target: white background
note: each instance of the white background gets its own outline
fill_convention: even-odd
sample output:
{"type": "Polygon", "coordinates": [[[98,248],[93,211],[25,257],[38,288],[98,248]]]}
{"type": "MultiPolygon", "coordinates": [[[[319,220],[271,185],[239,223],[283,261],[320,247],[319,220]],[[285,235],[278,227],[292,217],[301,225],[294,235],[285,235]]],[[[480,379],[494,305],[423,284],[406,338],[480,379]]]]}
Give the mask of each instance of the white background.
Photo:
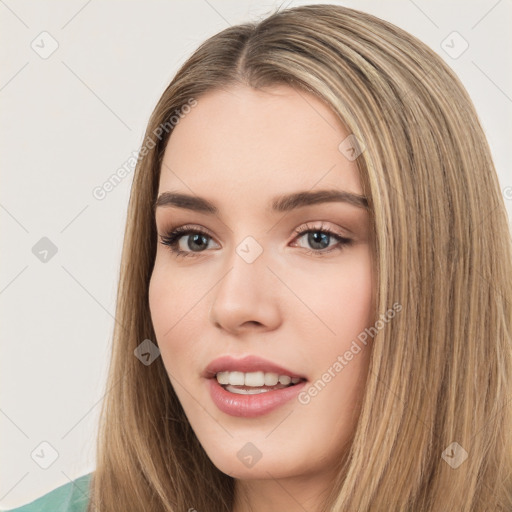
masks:
{"type": "MultiPolygon", "coordinates": [[[[53,1],[0,0],[0,41],[1,161],[0,215],[2,246],[0,276],[1,339],[0,380],[1,397],[0,412],[0,506],[12,509],[94,469],[96,425],[103,395],[114,320],[115,298],[127,203],[133,172],[101,201],[92,196],[93,187],[101,186],[139,148],[150,113],[179,66],[203,40],[226,27],[263,16],[278,6],[325,2],[273,2],[202,0],[186,1],[109,1],[105,0],[53,1]],[[42,469],[30,455],[45,440],[60,454],[48,469],[42,469]],[[30,45],[45,30],[58,42],[58,49],[45,60],[30,45]],[[59,251],[44,264],[32,253],[32,248],[42,237],[48,237],[59,251]]],[[[512,119],[511,0],[455,2],[417,0],[359,1],[337,2],[373,14],[406,29],[440,54],[459,76],[472,97],[490,142],[510,218],[512,214],[511,129],[512,119]],[[455,30],[469,43],[469,48],[457,59],[449,58],[440,43],[455,30]]]]}

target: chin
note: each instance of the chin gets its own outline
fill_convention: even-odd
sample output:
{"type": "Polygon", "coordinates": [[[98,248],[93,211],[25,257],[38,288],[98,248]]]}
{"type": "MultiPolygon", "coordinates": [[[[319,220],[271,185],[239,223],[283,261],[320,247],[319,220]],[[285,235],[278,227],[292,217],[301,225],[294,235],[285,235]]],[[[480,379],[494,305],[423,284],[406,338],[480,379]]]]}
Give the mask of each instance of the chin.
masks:
{"type": "Polygon", "coordinates": [[[239,480],[266,480],[272,478],[285,478],[297,475],[298,471],[297,463],[291,460],[283,460],[283,455],[275,452],[266,456],[263,454],[260,459],[251,464],[240,461],[236,449],[228,452],[224,451],[221,453],[208,453],[209,458],[218,469],[225,474],[239,480]]]}

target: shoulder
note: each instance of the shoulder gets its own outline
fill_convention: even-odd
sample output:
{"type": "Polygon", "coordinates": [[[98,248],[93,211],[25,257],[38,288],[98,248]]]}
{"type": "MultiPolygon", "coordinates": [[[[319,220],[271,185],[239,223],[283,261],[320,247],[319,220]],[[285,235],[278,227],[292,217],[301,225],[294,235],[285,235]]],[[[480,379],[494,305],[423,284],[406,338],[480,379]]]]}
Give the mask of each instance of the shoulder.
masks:
{"type": "Polygon", "coordinates": [[[34,501],[20,507],[6,511],[9,512],[85,512],[89,499],[89,486],[93,473],[89,473],[57,488],[42,496],[34,501]]]}

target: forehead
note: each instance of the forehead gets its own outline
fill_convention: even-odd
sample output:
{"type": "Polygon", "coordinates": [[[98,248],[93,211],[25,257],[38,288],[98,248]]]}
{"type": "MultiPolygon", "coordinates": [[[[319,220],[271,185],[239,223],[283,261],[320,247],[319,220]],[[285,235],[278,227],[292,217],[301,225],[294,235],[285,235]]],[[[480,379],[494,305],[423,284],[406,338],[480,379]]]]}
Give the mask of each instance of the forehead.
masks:
{"type": "Polygon", "coordinates": [[[348,159],[339,149],[340,143],[350,134],[333,111],[313,94],[282,85],[260,90],[240,85],[224,89],[211,91],[196,99],[198,104],[178,122],[170,138],[165,151],[161,172],[159,192],[171,189],[191,193],[231,197],[243,195],[248,202],[251,198],[274,195],[278,192],[290,192],[299,189],[334,187],[361,194],[361,187],[356,163],[348,159]]]}

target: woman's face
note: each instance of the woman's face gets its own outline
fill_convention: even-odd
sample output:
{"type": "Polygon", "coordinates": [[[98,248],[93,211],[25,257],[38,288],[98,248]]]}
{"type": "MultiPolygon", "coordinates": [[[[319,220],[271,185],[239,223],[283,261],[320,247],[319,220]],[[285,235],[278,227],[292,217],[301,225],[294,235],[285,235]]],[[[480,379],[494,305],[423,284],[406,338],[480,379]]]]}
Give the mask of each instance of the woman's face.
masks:
{"type": "Polygon", "coordinates": [[[371,349],[357,338],[373,321],[374,285],[369,235],[369,214],[362,206],[342,200],[340,193],[363,194],[349,138],[341,144],[349,135],[332,111],[315,96],[280,85],[261,92],[244,86],[206,93],[175,128],[164,153],[155,218],[159,240],[149,291],[151,315],[163,363],[191,425],[208,456],[221,471],[238,479],[269,479],[331,474],[345,449],[357,418],[371,349]],[[182,226],[187,228],[168,238],[166,246],[161,239],[182,226]]]}

